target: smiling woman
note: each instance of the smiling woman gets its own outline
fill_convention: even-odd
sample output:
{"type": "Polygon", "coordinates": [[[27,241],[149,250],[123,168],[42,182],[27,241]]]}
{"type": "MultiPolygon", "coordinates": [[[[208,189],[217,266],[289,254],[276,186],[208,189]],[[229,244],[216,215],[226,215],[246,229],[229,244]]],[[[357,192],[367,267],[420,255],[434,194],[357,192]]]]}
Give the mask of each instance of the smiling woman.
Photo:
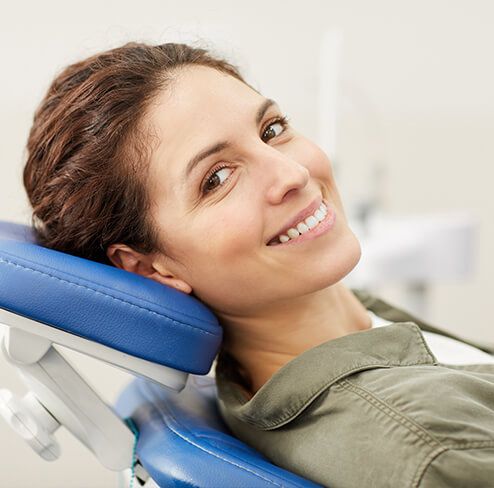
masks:
{"type": "Polygon", "coordinates": [[[225,333],[215,372],[221,413],[233,432],[279,465],[331,487],[487,487],[494,478],[494,350],[454,336],[368,294],[348,289],[341,281],[360,260],[361,248],[347,221],[328,157],[316,144],[297,131],[275,101],[264,97],[244,80],[236,67],[201,50],[182,44],[151,45],[130,43],[68,66],[56,77],[36,112],[29,138],[24,183],[33,208],[33,223],[41,245],[113,265],[195,296],[214,311],[225,333]],[[475,365],[458,362],[458,351],[469,354],[475,365]]]}

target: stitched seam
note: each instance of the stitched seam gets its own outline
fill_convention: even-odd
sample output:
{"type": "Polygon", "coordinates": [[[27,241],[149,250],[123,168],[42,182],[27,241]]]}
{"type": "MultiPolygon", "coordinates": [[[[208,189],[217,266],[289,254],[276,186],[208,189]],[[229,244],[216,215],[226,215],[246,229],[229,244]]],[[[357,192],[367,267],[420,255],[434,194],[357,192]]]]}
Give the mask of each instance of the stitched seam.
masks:
{"type": "MultiPolygon", "coordinates": [[[[189,444],[208,454],[236,467],[250,473],[255,476],[262,479],[267,482],[281,488],[283,486],[276,482],[265,477],[246,467],[234,462],[199,445],[192,440],[176,431],[170,423],[166,421],[166,418],[162,410],[155,406],[166,426],[177,436],[189,444]]],[[[182,424],[179,423],[166,403],[162,401],[161,407],[166,410],[173,421],[189,432],[189,435],[194,436],[188,428],[182,424]]],[[[146,390],[143,394],[153,403],[153,399],[148,396],[146,390]]],[[[208,441],[207,444],[213,447],[208,441]]],[[[216,447],[215,447],[217,450],[222,450],[216,447]]],[[[237,457],[230,454],[233,457],[237,457]]]]}
{"type": "MultiPolygon", "coordinates": [[[[364,368],[385,367],[389,367],[393,364],[385,363],[379,363],[377,364],[370,364],[360,365],[339,375],[325,382],[313,392],[309,394],[309,399],[305,398],[300,402],[298,403],[275,421],[269,422],[260,422],[256,419],[252,419],[249,415],[244,414],[240,416],[244,420],[257,426],[260,426],[266,428],[275,428],[280,426],[286,420],[294,416],[299,414],[302,409],[306,407],[326,389],[333,384],[346,376],[351,374],[364,368]]],[[[245,398],[241,400],[245,402],[245,398]]],[[[235,393],[237,395],[236,390],[235,393]]]]}
{"type": "MultiPolygon", "coordinates": [[[[299,414],[305,408],[326,389],[334,383],[339,381],[343,378],[357,372],[377,367],[387,368],[394,367],[398,367],[413,366],[421,364],[431,364],[430,361],[433,360],[432,366],[436,364],[436,359],[430,350],[420,332],[418,327],[415,323],[411,322],[411,328],[427,352],[420,354],[417,358],[412,361],[384,362],[369,364],[361,364],[341,374],[326,381],[309,394],[309,398],[305,398],[290,409],[283,415],[274,421],[262,422],[245,414],[238,415],[242,420],[252,425],[266,429],[273,429],[281,426],[288,420],[299,414]]],[[[243,404],[244,398],[236,397],[241,399],[243,404]]]]}
{"type": "MultiPolygon", "coordinates": [[[[125,293],[132,298],[154,305],[154,302],[142,297],[136,296],[127,292],[125,293]]],[[[64,270],[63,273],[65,275],[69,275],[70,277],[84,281],[88,281],[88,279],[75,275],[72,273],[64,270]]],[[[16,265],[23,266],[27,269],[32,269],[25,265],[21,265],[17,262],[11,261],[4,257],[3,259],[3,263],[16,265]]],[[[15,259],[19,257],[16,255],[2,249],[2,253],[15,259]]],[[[42,273],[48,273],[47,268],[56,272],[57,268],[43,264],[45,271],[42,273]]],[[[39,264],[30,259],[22,257],[23,260],[28,262],[34,265],[39,264]]],[[[108,285],[100,285],[111,291],[119,291],[108,285]]],[[[195,319],[195,317],[181,311],[180,313],[185,316],[190,318],[195,319]]],[[[203,321],[216,327],[217,323],[215,322],[210,322],[208,319],[203,321]]],[[[161,306],[166,309],[168,307],[161,306]]],[[[63,278],[66,279],[68,282],[68,278],[63,278]]],[[[42,272],[37,270],[35,271],[42,272]]],[[[2,261],[1,257],[0,261],[2,261]]],[[[79,283],[73,282],[77,284],[79,283]]]]}
{"type": "Polygon", "coordinates": [[[132,308],[136,308],[170,321],[180,326],[182,326],[204,334],[211,335],[217,337],[217,334],[212,333],[199,328],[194,327],[166,316],[154,311],[113,296],[98,290],[93,289],[87,286],[72,282],[58,277],[42,271],[37,270],[0,258],[0,262],[12,266],[17,267],[30,272],[37,273],[67,284],[78,287],[102,296],[106,298],[120,302],[132,308]]]}
{"type": "Polygon", "coordinates": [[[441,443],[451,450],[461,450],[474,448],[494,447],[494,440],[487,440],[485,441],[468,441],[464,443],[460,444],[456,444],[455,442],[449,443],[441,443]]]}
{"type": "MultiPolygon", "coordinates": [[[[344,372],[337,376],[329,379],[311,393],[309,394],[309,398],[305,398],[300,402],[298,403],[275,421],[267,422],[262,422],[245,414],[239,415],[243,420],[258,427],[274,429],[281,426],[286,421],[299,414],[305,408],[326,389],[343,378],[352,375],[353,373],[363,371],[377,367],[382,368],[386,368],[404,366],[412,366],[424,363],[415,360],[410,362],[384,362],[368,364],[362,364],[344,372]]],[[[424,360],[426,364],[430,364],[427,361],[431,359],[427,356],[420,356],[419,360],[424,360]]],[[[242,402],[245,402],[245,399],[241,398],[242,402]]]]}
{"type": "Polygon", "coordinates": [[[215,435],[207,434],[194,434],[195,439],[203,439],[209,443],[212,447],[225,451],[221,447],[217,446],[216,442],[224,444],[232,448],[241,450],[244,454],[248,455],[252,455],[252,452],[247,448],[241,445],[239,446],[235,441],[236,439],[231,440],[227,439],[218,439],[215,435]]]}
{"type": "Polygon", "coordinates": [[[395,409],[391,406],[375,396],[369,391],[346,380],[341,380],[340,385],[347,390],[352,391],[366,400],[372,405],[374,406],[390,417],[397,421],[411,432],[428,444],[434,447],[438,445],[442,445],[439,441],[432,436],[421,426],[395,409]]]}
{"type": "Polygon", "coordinates": [[[413,322],[410,322],[416,327],[412,327],[412,328],[414,332],[418,337],[420,342],[429,354],[424,356],[421,355],[421,359],[423,357],[428,357],[426,358],[431,359],[436,363],[437,363],[437,359],[434,355],[426,342],[424,337],[419,328],[418,325],[413,322]]]}
{"type": "Polygon", "coordinates": [[[468,441],[465,443],[455,447],[454,443],[447,446],[446,444],[444,449],[440,449],[436,451],[432,451],[424,460],[418,468],[416,475],[414,478],[414,482],[410,488],[418,488],[427,470],[435,459],[440,455],[448,451],[469,449],[473,448],[494,447],[494,441],[468,441]]]}
{"type": "Polygon", "coordinates": [[[411,488],[418,488],[427,468],[434,459],[438,456],[449,449],[443,447],[439,447],[427,454],[423,460],[417,468],[416,473],[412,481],[411,488]]]}
{"type": "MultiPolygon", "coordinates": [[[[189,444],[208,454],[236,467],[264,480],[265,481],[281,488],[283,486],[278,483],[267,478],[246,467],[232,461],[201,446],[195,443],[193,440],[189,439],[178,432],[170,425],[168,423],[168,428],[176,435],[189,444]]],[[[229,454],[233,457],[237,457],[235,456],[229,454]]],[[[207,445],[210,445],[209,441],[207,445]]],[[[215,448],[218,449],[218,447],[215,448]]]]}

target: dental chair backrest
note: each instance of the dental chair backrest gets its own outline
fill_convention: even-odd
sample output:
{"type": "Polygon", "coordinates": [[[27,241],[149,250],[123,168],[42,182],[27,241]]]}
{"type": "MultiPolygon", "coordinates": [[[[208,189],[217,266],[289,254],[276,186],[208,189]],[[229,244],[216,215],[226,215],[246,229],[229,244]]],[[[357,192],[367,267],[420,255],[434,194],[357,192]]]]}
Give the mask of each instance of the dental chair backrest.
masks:
{"type": "Polygon", "coordinates": [[[8,327],[0,345],[6,358],[17,368],[30,391],[22,400],[5,390],[0,390],[0,413],[43,458],[54,460],[61,453],[53,432],[61,425],[70,430],[109,469],[123,472],[133,465],[139,475],[135,480],[147,486],[261,487],[270,486],[305,487],[318,486],[270,463],[267,459],[231,435],[218,414],[214,379],[200,376],[208,373],[221,343],[222,331],[214,314],[198,300],[191,296],[132,273],[37,245],[32,231],[28,226],[0,221],[0,323],[8,327]],[[123,392],[115,408],[107,406],[53,346],[58,344],[85,353],[131,372],[138,377],[123,392]],[[138,464],[133,456],[135,437],[129,425],[136,426],[139,432],[136,450],[138,464]]]}

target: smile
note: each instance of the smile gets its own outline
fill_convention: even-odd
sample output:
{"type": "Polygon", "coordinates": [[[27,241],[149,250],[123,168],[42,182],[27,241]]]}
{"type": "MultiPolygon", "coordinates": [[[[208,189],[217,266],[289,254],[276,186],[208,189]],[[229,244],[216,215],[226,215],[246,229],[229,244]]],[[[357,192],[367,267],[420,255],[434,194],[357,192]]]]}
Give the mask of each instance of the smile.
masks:
{"type": "Polygon", "coordinates": [[[336,215],[334,210],[325,201],[315,213],[300,223],[295,227],[288,230],[286,234],[282,234],[268,243],[268,246],[284,246],[302,242],[313,239],[328,232],[334,225],[336,215]]]}

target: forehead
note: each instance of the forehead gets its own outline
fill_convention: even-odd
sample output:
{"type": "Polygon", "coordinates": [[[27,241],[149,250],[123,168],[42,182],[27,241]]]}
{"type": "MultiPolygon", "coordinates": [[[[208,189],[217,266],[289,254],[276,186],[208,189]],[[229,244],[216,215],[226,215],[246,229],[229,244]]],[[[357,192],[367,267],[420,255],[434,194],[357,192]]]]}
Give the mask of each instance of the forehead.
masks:
{"type": "Polygon", "coordinates": [[[158,141],[152,153],[150,171],[160,178],[167,174],[166,180],[178,183],[188,160],[205,147],[217,141],[227,139],[234,140],[238,135],[238,127],[246,127],[246,124],[252,124],[253,117],[264,97],[236,78],[208,67],[195,66],[185,68],[178,71],[171,84],[162,90],[148,113],[148,120],[158,141]]]}

